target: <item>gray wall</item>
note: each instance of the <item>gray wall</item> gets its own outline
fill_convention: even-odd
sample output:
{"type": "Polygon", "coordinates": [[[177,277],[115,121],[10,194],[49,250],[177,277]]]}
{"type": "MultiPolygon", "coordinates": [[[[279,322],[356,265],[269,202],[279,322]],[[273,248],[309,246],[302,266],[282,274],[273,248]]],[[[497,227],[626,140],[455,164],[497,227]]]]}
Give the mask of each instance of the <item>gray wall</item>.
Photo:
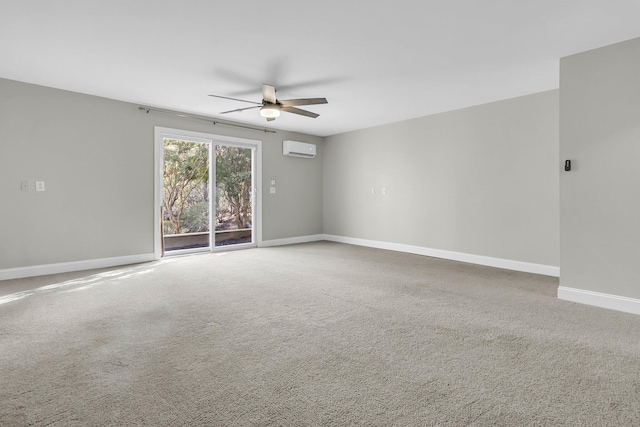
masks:
{"type": "Polygon", "coordinates": [[[561,59],[560,121],[561,125],[560,152],[561,160],[569,159],[573,160],[573,171],[561,173],[560,183],[561,199],[560,210],[561,286],[636,298],[640,298],[640,184],[640,168],[636,163],[640,158],[640,38],[561,59]]]}
{"type": "Polygon", "coordinates": [[[0,79],[0,269],[152,253],[155,222],[153,216],[153,192],[154,126],[159,126],[253,139],[263,140],[263,240],[318,234],[322,232],[322,138],[280,131],[271,134],[212,125],[204,122],[156,113],[144,114],[133,104],[0,79]],[[318,158],[311,160],[282,157],[282,139],[294,139],[318,144],[318,158]],[[268,192],[271,176],[277,176],[277,193],[273,195],[268,192]],[[34,184],[36,180],[46,181],[46,192],[35,192],[34,184]],[[30,191],[22,192],[19,183],[24,180],[30,180],[30,191]]]}
{"type": "Polygon", "coordinates": [[[558,125],[558,90],[542,93],[343,134],[326,138],[324,151],[324,230],[327,234],[418,246],[554,266],[559,266],[558,125]],[[384,186],[388,194],[381,194],[384,186]]]}

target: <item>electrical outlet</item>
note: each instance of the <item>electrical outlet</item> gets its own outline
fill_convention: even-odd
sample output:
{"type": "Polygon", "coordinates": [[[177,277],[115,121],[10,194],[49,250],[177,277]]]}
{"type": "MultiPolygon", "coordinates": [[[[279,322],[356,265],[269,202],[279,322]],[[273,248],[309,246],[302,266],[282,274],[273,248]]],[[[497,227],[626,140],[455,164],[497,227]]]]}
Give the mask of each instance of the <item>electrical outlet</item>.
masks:
{"type": "Polygon", "coordinates": [[[36,191],[41,192],[45,191],[45,185],[44,181],[36,181],[36,191]]]}

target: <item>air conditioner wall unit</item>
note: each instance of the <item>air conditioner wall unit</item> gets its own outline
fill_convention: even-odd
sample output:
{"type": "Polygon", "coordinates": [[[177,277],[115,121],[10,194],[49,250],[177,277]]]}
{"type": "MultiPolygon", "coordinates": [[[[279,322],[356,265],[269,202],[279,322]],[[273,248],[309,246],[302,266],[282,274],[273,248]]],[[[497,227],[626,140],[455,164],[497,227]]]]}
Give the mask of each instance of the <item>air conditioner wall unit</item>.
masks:
{"type": "Polygon", "coordinates": [[[316,145],[312,144],[289,140],[283,140],[283,155],[288,156],[294,157],[309,158],[314,158],[316,155],[316,145]]]}

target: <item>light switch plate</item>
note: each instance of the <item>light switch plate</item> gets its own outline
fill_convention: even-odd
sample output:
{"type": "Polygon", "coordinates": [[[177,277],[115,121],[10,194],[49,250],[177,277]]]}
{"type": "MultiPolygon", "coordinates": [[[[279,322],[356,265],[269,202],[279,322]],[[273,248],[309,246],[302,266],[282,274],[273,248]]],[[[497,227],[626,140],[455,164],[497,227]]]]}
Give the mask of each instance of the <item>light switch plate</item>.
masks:
{"type": "Polygon", "coordinates": [[[270,187],[270,192],[271,194],[275,194],[276,192],[276,187],[270,187]]]}
{"type": "Polygon", "coordinates": [[[41,191],[45,191],[45,185],[44,181],[36,181],[36,191],[41,192],[41,191]]]}

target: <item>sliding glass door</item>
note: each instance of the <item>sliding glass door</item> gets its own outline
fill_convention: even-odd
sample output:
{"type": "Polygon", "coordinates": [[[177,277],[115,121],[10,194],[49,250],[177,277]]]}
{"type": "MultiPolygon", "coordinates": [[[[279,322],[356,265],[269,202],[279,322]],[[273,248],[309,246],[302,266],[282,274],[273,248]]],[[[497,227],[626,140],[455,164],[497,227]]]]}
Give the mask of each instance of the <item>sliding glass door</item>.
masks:
{"type": "Polygon", "coordinates": [[[196,137],[193,133],[160,133],[156,130],[156,150],[161,152],[160,179],[160,256],[175,254],[252,246],[256,244],[255,222],[256,208],[256,161],[259,145],[240,141],[220,141],[216,139],[196,137]]]}

